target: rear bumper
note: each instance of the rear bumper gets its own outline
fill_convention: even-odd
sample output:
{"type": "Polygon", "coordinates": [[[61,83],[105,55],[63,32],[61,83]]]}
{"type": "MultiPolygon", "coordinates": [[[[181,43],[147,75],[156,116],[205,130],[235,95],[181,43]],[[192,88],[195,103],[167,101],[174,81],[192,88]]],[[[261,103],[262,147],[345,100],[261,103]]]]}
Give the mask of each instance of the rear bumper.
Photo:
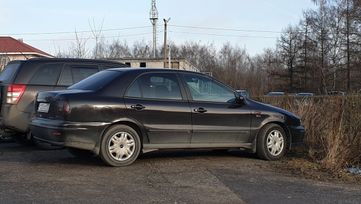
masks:
{"type": "Polygon", "coordinates": [[[304,143],[305,130],[304,126],[290,126],[288,127],[291,135],[291,146],[293,147],[303,145],[304,143]]]}
{"type": "Polygon", "coordinates": [[[101,136],[103,129],[109,124],[97,122],[80,123],[66,122],[57,120],[43,119],[38,119],[38,118],[31,121],[30,125],[30,129],[33,135],[33,137],[44,142],[60,146],[79,148],[80,149],[91,150],[98,153],[98,146],[101,136]]]}

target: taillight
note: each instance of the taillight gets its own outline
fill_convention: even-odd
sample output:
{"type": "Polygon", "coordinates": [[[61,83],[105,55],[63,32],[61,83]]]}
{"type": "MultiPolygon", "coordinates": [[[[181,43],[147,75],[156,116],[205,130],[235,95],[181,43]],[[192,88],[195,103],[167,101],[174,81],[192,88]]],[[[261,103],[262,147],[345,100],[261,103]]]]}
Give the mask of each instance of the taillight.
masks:
{"type": "Polygon", "coordinates": [[[8,86],[7,94],[7,98],[6,102],[10,104],[17,104],[20,99],[25,91],[26,87],[26,85],[16,84],[12,84],[8,86]]]}
{"type": "Polygon", "coordinates": [[[66,114],[70,113],[70,107],[68,103],[66,102],[64,102],[63,105],[63,112],[66,114]]]}
{"type": "Polygon", "coordinates": [[[70,113],[70,107],[68,102],[66,101],[58,101],[58,110],[59,112],[67,114],[70,113]]]}

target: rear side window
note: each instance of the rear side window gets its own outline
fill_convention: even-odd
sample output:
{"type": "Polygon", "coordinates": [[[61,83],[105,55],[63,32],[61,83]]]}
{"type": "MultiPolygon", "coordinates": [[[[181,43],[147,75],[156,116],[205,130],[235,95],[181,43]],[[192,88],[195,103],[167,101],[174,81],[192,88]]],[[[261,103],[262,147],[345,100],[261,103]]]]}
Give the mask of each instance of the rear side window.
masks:
{"type": "Polygon", "coordinates": [[[89,67],[72,67],[71,70],[73,78],[73,83],[76,83],[98,72],[99,71],[97,66],[93,66],[91,67],[87,66],[89,67]]]}
{"type": "Polygon", "coordinates": [[[69,86],[73,84],[73,80],[72,75],[70,68],[71,67],[64,67],[64,68],[59,79],[58,85],[63,86],[69,86]]]}
{"type": "Polygon", "coordinates": [[[94,90],[94,91],[98,90],[102,88],[111,82],[122,74],[122,72],[118,71],[105,70],[97,73],[69,87],[68,89],[90,90],[94,90]]]}
{"type": "Polygon", "coordinates": [[[69,86],[82,80],[98,72],[99,71],[97,66],[83,66],[85,67],[77,66],[68,66],[66,65],[63,70],[59,79],[58,85],[63,86],[69,86]]]}
{"type": "Polygon", "coordinates": [[[56,64],[45,64],[39,67],[30,81],[30,84],[39,85],[56,85],[58,79],[62,68],[62,64],[58,64],[60,63],[56,64]]]}
{"type": "Polygon", "coordinates": [[[130,86],[127,92],[126,96],[135,98],[156,99],[179,100],[183,99],[182,98],[181,92],[176,75],[172,74],[154,73],[156,74],[147,74],[140,77],[130,86]]]}
{"type": "Polygon", "coordinates": [[[0,81],[4,83],[10,83],[11,81],[14,77],[16,73],[20,66],[20,63],[10,63],[12,64],[8,64],[1,73],[0,76],[0,81]]]}

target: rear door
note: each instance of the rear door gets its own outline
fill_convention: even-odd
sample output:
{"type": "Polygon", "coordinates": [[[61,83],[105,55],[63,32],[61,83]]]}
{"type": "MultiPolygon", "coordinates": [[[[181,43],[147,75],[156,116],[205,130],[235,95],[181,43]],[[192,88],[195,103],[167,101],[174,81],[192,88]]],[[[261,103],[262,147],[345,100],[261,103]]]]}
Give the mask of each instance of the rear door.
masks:
{"type": "Polygon", "coordinates": [[[251,117],[252,111],[244,104],[239,104],[235,103],[235,96],[233,90],[209,77],[198,74],[186,73],[188,74],[183,74],[183,79],[186,87],[191,99],[190,104],[192,111],[192,115],[193,133],[191,143],[194,144],[208,144],[210,143],[217,144],[243,143],[248,141],[250,134],[251,117]]]}
{"type": "Polygon", "coordinates": [[[188,102],[185,97],[185,93],[180,85],[178,75],[175,73],[146,73],[137,78],[128,89],[125,95],[125,103],[127,108],[128,116],[141,123],[145,128],[149,139],[149,143],[154,144],[189,144],[191,137],[191,112],[188,102]]]}

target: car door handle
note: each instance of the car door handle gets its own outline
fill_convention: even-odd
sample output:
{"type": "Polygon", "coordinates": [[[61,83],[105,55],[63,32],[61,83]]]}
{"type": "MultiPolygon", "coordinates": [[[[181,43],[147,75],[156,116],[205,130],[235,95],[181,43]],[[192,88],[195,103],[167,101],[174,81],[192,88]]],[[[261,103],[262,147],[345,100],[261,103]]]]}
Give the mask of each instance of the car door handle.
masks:
{"type": "Polygon", "coordinates": [[[144,106],[140,104],[135,104],[137,105],[131,105],[131,108],[135,110],[141,110],[145,109],[145,106],[144,106]]]}
{"type": "Polygon", "coordinates": [[[207,112],[207,110],[201,107],[197,108],[196,109],[195,107],[194,112],[203,113],[207,112]]]}

